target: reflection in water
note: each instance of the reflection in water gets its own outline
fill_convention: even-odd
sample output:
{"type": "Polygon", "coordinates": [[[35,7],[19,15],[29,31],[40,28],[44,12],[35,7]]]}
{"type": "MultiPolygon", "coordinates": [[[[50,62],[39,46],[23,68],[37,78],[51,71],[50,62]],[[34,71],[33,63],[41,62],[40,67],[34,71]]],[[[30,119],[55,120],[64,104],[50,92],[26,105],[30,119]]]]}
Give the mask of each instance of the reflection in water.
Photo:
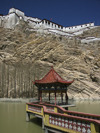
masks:
{"type": "MultiPolygon", "coordinates": [[[[41,119],[37,119],[36,117],[31,116],[31,118],[30,122],[26,122],[26,116],[25,107],[25,103],[14,103],[4,102],[0,102],[0,133],[44,133],[44,130],[42,130],[42,124],[41,119]]],[[[78,102],[76,103],[76,107],[70,107],[69,110],[73,111],[84,112],[88,113],[99,114],[100,116],[100,101],[98,102],[78,102]]]]}

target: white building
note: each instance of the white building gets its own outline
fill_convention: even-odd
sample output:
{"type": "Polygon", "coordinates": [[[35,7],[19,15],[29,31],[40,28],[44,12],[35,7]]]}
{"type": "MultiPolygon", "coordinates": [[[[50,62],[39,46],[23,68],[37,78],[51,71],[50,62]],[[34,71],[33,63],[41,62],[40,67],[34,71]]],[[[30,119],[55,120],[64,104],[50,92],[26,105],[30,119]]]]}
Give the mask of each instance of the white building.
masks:
{"type": "Polygon", "coordinates": [[[21,11],[17,9],[13,8],[12,7],[9,11],[8,15],[4,16],[0,15],[0,27],[9,28],[14,28],[18,23],[19,25],[19,20],[22,19],[25,21],[27,21],[33,30],[37,30],[38,32],[45,33],[49,33],[59,35],[69,36],[73,36],[79,34],[81,34],[84,30],[88,30],[90,28],[94,28],[94,23],[89,23],[76,26],[68,27],[63,27],[63,26],[53,22],[46,19],[40,20],[42,19],[36,18],[34,18],[25,16],[24,12],[21,11]]]}

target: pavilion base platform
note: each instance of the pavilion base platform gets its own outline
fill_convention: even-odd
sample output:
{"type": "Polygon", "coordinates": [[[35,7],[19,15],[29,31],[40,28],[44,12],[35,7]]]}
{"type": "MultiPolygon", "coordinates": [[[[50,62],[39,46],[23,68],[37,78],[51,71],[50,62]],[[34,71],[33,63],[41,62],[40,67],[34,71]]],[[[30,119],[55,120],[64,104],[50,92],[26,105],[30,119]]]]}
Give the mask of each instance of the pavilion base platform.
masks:
{"type": "Polygon", "coordinates": [[[77,105],[59,105],[64,108],[69,107],[75,107],[77,105]]]}
{"type": "MultiPolygon", "coordinates": [[[[61,107],[66,109],[67,111],[68,109],[68,107],[75,107],[76,105],[76,101],[73,101],[69,102],[69,100],[66,104],[66,102],[56,102],[56,106],[57,105],[61,107]]],[[[55,102],[45,101],[39,102],[41,101],[37,101],[36,103],[41,104],[46,104],[55,105],[55,102]]],[[[33,102],[34,104],[34,100],[31,100],[31,104],[33,102]]],[[[36,101],[36,100],[35,99],[35,101],[36,101]]]]}

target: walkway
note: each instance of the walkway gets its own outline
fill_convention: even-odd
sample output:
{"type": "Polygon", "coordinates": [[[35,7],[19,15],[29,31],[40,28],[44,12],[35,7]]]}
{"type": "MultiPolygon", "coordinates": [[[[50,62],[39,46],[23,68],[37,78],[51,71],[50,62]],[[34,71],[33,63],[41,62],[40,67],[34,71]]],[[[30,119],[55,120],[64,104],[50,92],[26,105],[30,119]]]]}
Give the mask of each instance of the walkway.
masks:
{"type": "Polygon", "coordinates": [[[92,114],[82,113],[71,111],[66,110],[63,108],[57,105],[48,104],[44,103],[34,102],[32,103],[26,103],[26,121],[29,121],[30,119],[30,115],[33,115],[42,119],[42,128],[45,129],[45,133],[49,133],[47,132],[50,131],[56,133],[88,133],[100,133],[100,115],[96,115],[92,114]]]}

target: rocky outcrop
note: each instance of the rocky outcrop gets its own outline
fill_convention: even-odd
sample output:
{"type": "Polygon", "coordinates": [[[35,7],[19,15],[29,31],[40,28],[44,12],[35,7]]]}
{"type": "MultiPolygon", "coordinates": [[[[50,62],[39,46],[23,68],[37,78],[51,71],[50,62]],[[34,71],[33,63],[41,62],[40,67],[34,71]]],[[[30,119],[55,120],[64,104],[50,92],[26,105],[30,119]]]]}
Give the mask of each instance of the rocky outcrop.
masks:
{"type": "MultiPolygon", "coordinates": [[[[40,79],[49,71],[51,66],[53,65],[55,70],[66,80],[70,80],[74,79],[74,83],[73,84],[69,86],[68,93],[69,97],[73,98],[88,99],[92,98],[99,99],[100,97],[100,41],[98,41],[92,44],[91,43],[85,44],[81,42],[81,39],[79,39],[79,36],[70,38],[66,38],[63,36],[57,36],[50,34],[39,34],[36,32],[27,30],[27,28],[30,28],[28,24],[22,20],[21,20],[19,24],[12,30],[13,29],[8,29],[0,28],[0,59],[1,65],[0,72],[1,76],[0,87],[0,96],[3,97],[32,97],[37,95],[37,90],[33,85],[31,81],[35,79],[40,79]]],[[[95,36],[92,33],[91,31],[91,36],[95,36]]],[[[96,29],[94,29],[94,34],[96,31],[96,29]]],[[[100,32],[100,30],[98,30],[98,35],[100,32]]],[[[88,34],[88,32],[83,34],[88,34]]]]}

